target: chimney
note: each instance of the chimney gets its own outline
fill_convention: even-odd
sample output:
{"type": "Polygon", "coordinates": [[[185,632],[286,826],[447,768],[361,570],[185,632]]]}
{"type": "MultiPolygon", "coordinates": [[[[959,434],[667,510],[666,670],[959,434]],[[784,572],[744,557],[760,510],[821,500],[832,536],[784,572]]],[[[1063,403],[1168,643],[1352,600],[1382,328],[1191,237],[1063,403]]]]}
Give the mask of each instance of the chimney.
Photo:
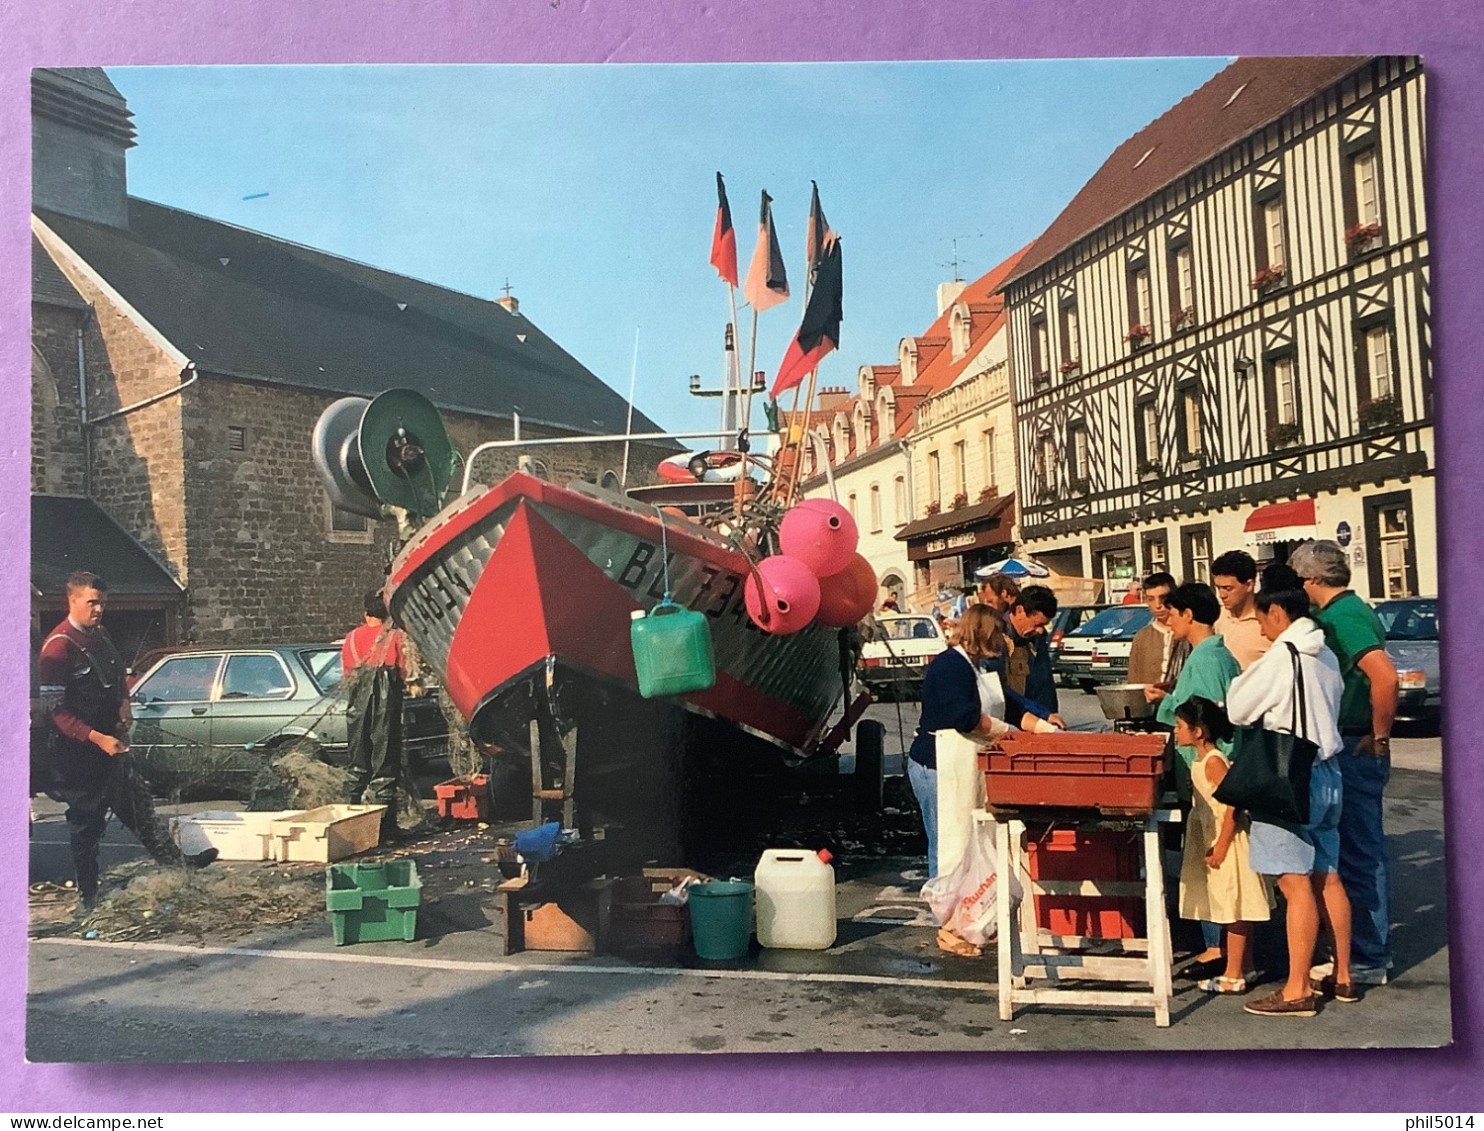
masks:
{"type": "Polygon", "coordinates": [[[937,314],[940,315],[954,303],[966,288],[967,282],[960,280],[938,284],[937,291],[937,314]]]}
{"type": "Polygon", "coordinates": [[[519,303],[514,295],[506,293],[494,301],[513,315],[519,314],[519,303]]]}
{"type": "Polygon", "coordinates": [[[818,392],[817,399],[817,411],[821,413],[832,412],[849,400],[850,395],[846,387],[822,387],[818,392]]]}

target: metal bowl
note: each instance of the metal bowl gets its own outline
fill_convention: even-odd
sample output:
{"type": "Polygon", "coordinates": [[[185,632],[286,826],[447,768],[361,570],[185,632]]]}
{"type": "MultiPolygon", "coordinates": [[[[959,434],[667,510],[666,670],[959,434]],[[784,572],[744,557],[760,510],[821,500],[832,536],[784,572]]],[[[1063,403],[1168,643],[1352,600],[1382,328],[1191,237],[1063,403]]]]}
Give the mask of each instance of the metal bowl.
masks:
{"type": "Polygon", "coordinates": [[[1145,684],[1119,684],[1099,686],[1096,690],[1105,718],[1112,720],[1142,719],[1153,715],[1157,707],[1144,698],[1145,684]]]}

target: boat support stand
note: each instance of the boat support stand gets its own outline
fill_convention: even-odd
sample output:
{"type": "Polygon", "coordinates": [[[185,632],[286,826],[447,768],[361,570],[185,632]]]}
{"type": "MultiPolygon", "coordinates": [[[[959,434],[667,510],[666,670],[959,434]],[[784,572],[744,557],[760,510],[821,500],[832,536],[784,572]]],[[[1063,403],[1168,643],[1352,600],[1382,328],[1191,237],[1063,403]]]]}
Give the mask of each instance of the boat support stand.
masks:
{"type": "Polygon", "coordinates": [[[540,720],[533,717],[529,723],[530,760],[532,779],[532,821],[539,825],[544,821],[546,802],[560,802],[562,828],[573,828],[576,816],[575,786],[578,733],[576,722],[571,722],[564,726],[556,706],[555,669],[554,657],[548,656],[545,671],[545,682],[547,705],[556,735],[563,751],[563,770],[561,778],[547,786],[541,749],[540,720]]]}

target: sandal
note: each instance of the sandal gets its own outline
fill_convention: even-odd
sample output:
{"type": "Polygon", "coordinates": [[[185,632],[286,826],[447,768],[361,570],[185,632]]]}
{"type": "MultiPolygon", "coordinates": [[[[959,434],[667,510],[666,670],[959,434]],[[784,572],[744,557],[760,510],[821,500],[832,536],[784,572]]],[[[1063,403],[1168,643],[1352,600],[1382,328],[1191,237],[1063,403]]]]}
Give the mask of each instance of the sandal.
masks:
{"type": "Polygon", "coordinates": [[[962,957],[975,958],[982,956],[982,948],[965,940],[952,931],[945,928],[939,930],[937,936],[937,944],[942,951],[962,957]]]}
{"type": "Polygon", "coordinates": [[[1219,976],[1197,982],[1197,988],[1204,992],[1216,994],[1244,994],[1248,992],[1248,984],[1246,978],[1234,978],[1219,976]]]}

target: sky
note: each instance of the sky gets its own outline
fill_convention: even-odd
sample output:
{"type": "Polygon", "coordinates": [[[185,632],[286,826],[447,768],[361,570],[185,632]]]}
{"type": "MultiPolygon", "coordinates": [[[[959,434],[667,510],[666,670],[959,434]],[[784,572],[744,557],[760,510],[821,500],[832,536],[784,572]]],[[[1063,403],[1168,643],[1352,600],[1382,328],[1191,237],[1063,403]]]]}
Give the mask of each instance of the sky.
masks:
{"type": "MultiPolygon", "coordinates": [[[[634,379],[636,406],[669,431],[715,428],[720,401],[689,396],[689,374],[720,387],[729,291],[708,262],[716,210],[715,171],[725,175],[744,276],[755,243],[760,189],[770,193],[793,298],[760,314],[755,368],[775,373],[803,313],[805,228],[812,180],[818,181],[824,212],[841,239],[844,278],[841,347],[821,364],[818,384],[854,386],[859,365],[895,363],[899,339],[922,333],[934,319],[936,286],[956,277],[975,279],[1040,234],[1116,146],[1219,71],[1229,59],[1198,58],[1011,62],[532,66],[108,67],[134,115],[139,144],[127,156],[130,193],[493,300],[508,284],[526,316],[622,395],[634,379]]],[[[752,318],[741,308],[742,346],[747,349],[752,318]]]]}

